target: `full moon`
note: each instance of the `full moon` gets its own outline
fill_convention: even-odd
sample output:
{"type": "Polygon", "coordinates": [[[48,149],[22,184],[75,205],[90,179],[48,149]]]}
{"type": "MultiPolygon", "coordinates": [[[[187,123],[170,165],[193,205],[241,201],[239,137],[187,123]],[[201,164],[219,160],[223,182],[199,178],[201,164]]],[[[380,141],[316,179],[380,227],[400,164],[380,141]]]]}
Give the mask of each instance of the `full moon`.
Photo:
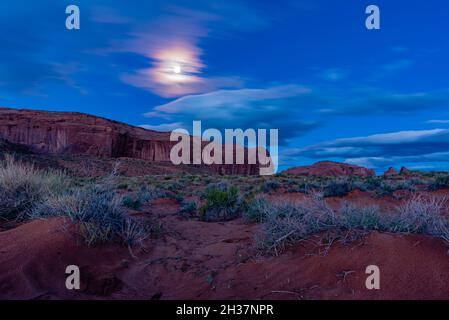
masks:
{"type": "Polygon", "coordinates": [[[179,65],[175,65],[173,68],[173,72],[176,74],[180,74],[181,72],[181,66],[179,65]]]}

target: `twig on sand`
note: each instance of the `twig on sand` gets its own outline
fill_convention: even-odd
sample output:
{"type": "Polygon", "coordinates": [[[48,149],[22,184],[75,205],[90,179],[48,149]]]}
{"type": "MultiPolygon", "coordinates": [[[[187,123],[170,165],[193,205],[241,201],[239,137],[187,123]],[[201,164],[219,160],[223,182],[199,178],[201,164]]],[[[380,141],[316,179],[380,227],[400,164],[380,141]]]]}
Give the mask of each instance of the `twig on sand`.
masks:
{"type": "Polygon", "coordinates": [[[342,278],[343,282],[344,282],[347,276],[355,272],[356,271],[350,270],[346,271],[342,271],[341,273],[336,274],[337,277],[342,278]]]}

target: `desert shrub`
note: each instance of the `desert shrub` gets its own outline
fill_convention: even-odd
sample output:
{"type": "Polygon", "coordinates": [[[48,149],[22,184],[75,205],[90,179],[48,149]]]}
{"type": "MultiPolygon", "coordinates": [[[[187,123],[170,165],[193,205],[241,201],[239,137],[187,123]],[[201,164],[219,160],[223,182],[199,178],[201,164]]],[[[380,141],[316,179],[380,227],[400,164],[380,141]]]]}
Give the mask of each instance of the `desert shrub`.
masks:
{"type": "Polygon", "coordinates": [[[198,203],[195,201],[189,201],[183,200],[181,203],[180,208],[178,212],[178,214],[184,217],[190,217],[194,215],[198,208],[198,203]]]}
{"type": "Polygon", "coordinates": [[[265,193],[268,193],[280,187],[282,185],[276,180],[268,180],[261,186],[261,190],[265,193]]]}
{"type": "Polygon", "coordinates": [[[369,176],[371,177],[367,177],[364,182],[366,182],[365,183],[367,190],[374,190],[380,187],[381,187],[382,181],[382,177],[377,177],[369,176]]]}
{"type": "Polygon", "coordinates": [[[258,247],[267,250],[273,250],[277,253],[282,250],[287,246],[303,240],[310,234],[320,231],[324,226],[320,226],[322,216],[320,215],[313,218],[312,215],[318,212],[316,210],[310,211],[310,206],[305,202],[277,202],[272,204],[266,215],[261,233],[257,234],[256,238],[258,247]]]}
{"type": "Polygon", "coordinates": [[[377,206],[358,207],[348,202],[343,202],[340,209],[336,216],[337,216],[338,226],[344,229],[351,229],[374,230],[384,230],[387,228],[380,214],[379,207],[377,206]]]}
{"type": "Polygon", "coordinates": [[[433,182],[429,184],[428,189],[431,190],[435,190],[447,188],[449,187],[449,175],[445,175],[441,176],[437,176],[433,182]]]}
{"type": "Polygon", "coordinates": [[[129,187],[127,183],[123,182],[124,183],[121,183],[117,185],[117,189],[128,189],[129,187]]]}
{"type": "Polygon", "coordinates": [[[262,230],[256,237],[257,247],[266,250],[274,249],[276,253],[283,250],[287,246],[303,240],[309,235],[335,226],[335,215],[333,211],[325,202],[320,194],[312,194],[302,201],[294,202],[275,202],[270,204],[264,209],[265,215],[262,230]]]}
{"type": "Polygon", "coordinates": [[[315,192],[313,191],[318,190],[322,189],[322,187],[320,183],[316,181],[307,181],[299,184],[298,188],[295,190],[298,192],[304,193],[315,192]]]}
{"type": "Polygon", "coordinates": [[[29,165],[16,161],[11,155],[5,155],[5,160],[0,163],[0,218],[8,220],[11,219],[22,219],[26,218],[27,214],[33,207],[41,202],[47,197],[57,192],[63,192],[68,188],[70,181],[66,174],[61,171],[53,170],[38,170],[33,165],[29,165]]]}
{"type": "Polygon", "coordinates": [[[167,184],[165,187],[167,190],[175,192],[180,190],[186,187],[186,184],[180,183],[182,182],[175,181],[174,182],[167,184]]]}
{"type": "Polygon", "coordinates": [[[239,190],[235,187],[229,187],[223,191],[217,188],[209,188],[206,190],[205,197],[206,202],[200,209],[201,219],[205,221],[224,221],[233,219],[238,217],[242,208],[243,202],[239,194],[239,190]]]}
{"type": "Polygon", "coordinates": [[[353,190],[352,184],[350,182],[346,181],[333,181],[324,187],[324,196],[327,197],[342,197],[346,195],[353,190]]]}
{"type": "Polygon", "coordinates": [[[367,183],[363,180],[356,180],[351,182],[352,186],[352,190],[359,189],[361,191],[368,191],[369,189],[369,187],[367,183]]]}
{"type": "Polygon", "coordinates": [[[155,199],[165,197],[166,195],[165,191],[159,189],[153,186],[143,185],[137,193],[129,195],[124,196],[122,200],[122,204],[127,207],[134,209],[138,209],[146,202],[155,199]]]}
{"type": "Polygon", "coordinates": [[[140,208],[142,204],[140,200],[136,197],[132,197],[134,196],[126,195],[128,196],[124,196],[122,200],[122,204],[126,207],[131,208],[136,210],[140,208]]]}
{"type": "Polygon", "coordinates": [[[63,216],[69,218],[72,223],[76,225],[79,234],[88,246],[100,243],[111,242],[119,242],[128,245],[132,245],[141,241],[148,235],[146,229],[127,215],[126,210],[122,205],[122,199],[120,199],[109,185],[94,185],[74,190],[66,194],[51,197],[36,207],[32,212],[32,218],[37,218],[55,216],[63,216]]]}
{"type": "Polygon", "coordinates": [[[145,185],[140,188],[138,195],[139,199],[143,202],[149,201],[155,199],[167,197],[167,195],[166,191],[151,185],[145,185]]]}
{"type": "Polygon", "coordinates": [[[403,190],[416,191],[416,187],[414,185],[412,180],[399,180],[401,181],[393,180],[383,180],[378,188],[377,193],[377,194],[381,196],[384,195],[389,195],[396,191],[401,190],[403,190]]]}
{"type": "Polygon", "coordinates": [[[437,236],[449,242],[449,221],[446,210],[447,199],[443,197],[433,197],[415,196],[402,205],[397,207],[396,211],[386,214],[382,214],[377,206],[359,207],[347,202],[343,203],[337,212],[330,208],[319,194],[311,194],[302,201],[294,202],[281,202],[269,203],[265,202],[252,204],[248,207],[258,209],[251,215],[262,218],[258,220],[263,222],[262,230],[256,237],[258,247],[265,250],[273,250],[277,253],[289,245],[306,239],[311,234],[332,229],[337,230],[361,230],[370,231],[374,230],[392,232],[422,234],[437,236]]]}
{"type": "Polygon", "coordinates": [[[397,214],[394,215],[390,223],[390,227],[391,231],[399,232],[428,234],[432,235],[439,236],[449,241],[449,220],[445,214],[446,212],[447,197],[427,197],[419,195],[416,195],[402,205],[397,207],[397,214]]]}
{"type": "Polygon", "coordinates": [[[243,217],[246,222],[263,222],[268,214],[270,209],[270,205],[268,201],[265,197],[259,196],[253,199],[249,202],[247,207],[245,211],[243,213],[243,217]]]}
{"type": "Polygon", "coordinates": [[[206,187],[204,192],[204,196],[206,196],[207,192],[211,190],[214,190],[225,191],[229,189],[230,185],[227,181],[221,181],[217,182],[209,183],[206,187]]]}

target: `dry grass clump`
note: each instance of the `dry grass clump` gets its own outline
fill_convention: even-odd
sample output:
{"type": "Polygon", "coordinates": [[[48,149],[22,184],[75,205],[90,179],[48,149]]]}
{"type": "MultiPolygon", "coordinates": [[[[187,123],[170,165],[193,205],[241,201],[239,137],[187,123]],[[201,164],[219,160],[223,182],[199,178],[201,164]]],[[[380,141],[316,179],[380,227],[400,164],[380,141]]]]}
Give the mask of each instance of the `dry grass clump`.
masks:
{"type": "Polygon", "coordinates": [[[400,233],[425,234],[440,237],[449,242],[449,221],[446,210],[447,198],[443,197],[433,197],[415,196],[396,208],[394,212],[389,213],[381,212],[378,206],[361,207],[344,201],[338,210],[334,210],[327,205],[321,194],[315,193],[307,196],[303,201],[289,202],[270,202],[265,198],[255,198],[249,205],[245,215],[248,221],[258,221],[263,223],[261,232],[256,237],[257,247],[266,250],[273,250],[277,253],[289,246],[308,238],[310,235],[329,230],[352,231],[350,230],[378,231],[400,233]]]}
{"type": "Polygon", "coordinates": [[[54,196],[47,199],[32,211],[32,218],[40,218],[54,216],[61,216],[69,218],[72,223],[76,225],[79,234],[83,239],[87,245],[92,246],[100,243],[115,242],[130,246],[138,244],[151,235],[154,230],[153,226],[142,224],[131,218],[128,214],[122,203],[122,198],[115,193],[113,186],[109,180],[107,180],[101,184],[89,186],[72,190],[66,194],[54,196]]]}
{"type": "Polygon", "coordinates": [[[33,165],[25,164],[15,160],[13,156],[7,154],[2,162],[0,162],[0,219],[8,220],[12,220],[16,219],[21,220],[26,218],[30,210],[51,195],[62,192],[68,189],[70,183],[70,179],[64,172],[55,170],[38,170],[33,165]]]}

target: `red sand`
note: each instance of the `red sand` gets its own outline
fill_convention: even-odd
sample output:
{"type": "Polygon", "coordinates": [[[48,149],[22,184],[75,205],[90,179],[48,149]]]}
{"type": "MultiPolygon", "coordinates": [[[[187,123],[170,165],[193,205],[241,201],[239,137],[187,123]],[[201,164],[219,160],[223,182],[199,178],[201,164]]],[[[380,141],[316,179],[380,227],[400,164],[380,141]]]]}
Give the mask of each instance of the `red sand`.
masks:
{"type": "Polygon", "coordinates": [[[145,215],[159,218],[164,224],[164,235],[159,239],[146,241],[145,248],[133,250],[138,259],[132,258],[127,249],[116,245],[111,245],[89,248],[77,241],[72,232],[65,231],[63,220],[55,219],[30,222],[11,230],[0,232],[0,298],[9,299],[207,299],[449,299],[449,266],[448,245],[439,239],[425,236],[412,236],[372,233],[358,240],[345,245],[337,241],[326,251],[326,246],[320,246],[318,235],[278,256],[257,256],[253,248],[254,234],[260,226],[244,224],[241,220],[219,223],[211,223],[182,219],[176,215],[177,206],[174,201],[156,201],[145,215]],[[82,288],[79,292],[65,289],[65,267],[70,264],[80,265],[82,288]],[[372,264],[379,265],[381,273],[381,289],[370,291],[365,288],[365,268],[372,264]]]}

